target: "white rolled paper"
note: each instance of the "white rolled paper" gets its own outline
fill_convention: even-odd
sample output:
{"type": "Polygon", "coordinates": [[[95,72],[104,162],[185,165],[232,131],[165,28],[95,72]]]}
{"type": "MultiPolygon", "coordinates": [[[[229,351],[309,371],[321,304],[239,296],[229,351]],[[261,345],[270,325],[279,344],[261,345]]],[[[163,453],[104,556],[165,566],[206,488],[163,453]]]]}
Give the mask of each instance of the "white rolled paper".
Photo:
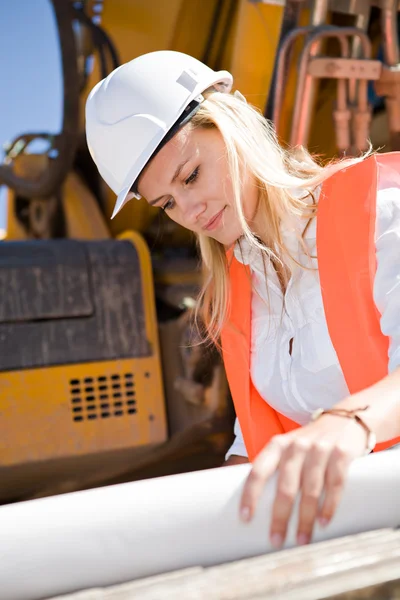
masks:
{"type": "MultiPolygon", "coordinates": [[[[0,507],[0,600],[37,600],[92,587],[108,586],[147,576],[197,565],[208,566],[272,551],[268,537],[270,514],[276,484],[274,479],[268,483],[254,519],[250,524],[243,524],[238,517],[239,500],[244,481],[250,469],[249,465],[222,468],[112,486],[8,505],[0,507]]],[[[324,529],[316,527],[313,542],[400,524],[400,448],[358,459],[352,464],[340,508],[330,525],[324,529]]],[[[294,545],[297,516],[295,510],[290,525],[286,548],[294,545]]]]}

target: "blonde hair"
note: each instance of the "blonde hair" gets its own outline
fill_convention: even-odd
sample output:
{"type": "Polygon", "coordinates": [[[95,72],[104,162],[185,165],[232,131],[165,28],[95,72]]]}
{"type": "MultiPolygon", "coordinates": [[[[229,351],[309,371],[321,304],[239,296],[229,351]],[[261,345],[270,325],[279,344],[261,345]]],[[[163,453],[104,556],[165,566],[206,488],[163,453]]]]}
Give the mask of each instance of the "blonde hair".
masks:
{"type": "MultiPolygon", "coordinates": [[[[234,205],[243,230],[243,236],[252,247],[256,248],[272,261],[282,285],[286,284],[290,276],[291,257],[282,237],[280,224],[283,220],[291,216],[295,217],[314,218],[317,207],[312,192],[327,178],[341,169],[361,161],[371,153],[371,148],[364,156],[333,161],[323,167],[304,149],[285,149],[279,143],[273,126],[258,110],[236,95],[213,92],[208,95],[191,121],[191,127],[217,128],[224,139],[233,192],[234,205]],[[253,234],[245,218],[241,201],[242,175],[244,171],[253,177],[259,189],[257,212],[258,223],[262,224],[264,234],[262,241],[253,234]],[[301,198],[294,193],[295,189],[305,191],[301,198]]],[[[217,342],[227,318],[229,295],[229,260],[226,248],[213,238],[199,234],[198,239],[205,277],[195,316],[205,325],[207,341],[217,342]]]]}

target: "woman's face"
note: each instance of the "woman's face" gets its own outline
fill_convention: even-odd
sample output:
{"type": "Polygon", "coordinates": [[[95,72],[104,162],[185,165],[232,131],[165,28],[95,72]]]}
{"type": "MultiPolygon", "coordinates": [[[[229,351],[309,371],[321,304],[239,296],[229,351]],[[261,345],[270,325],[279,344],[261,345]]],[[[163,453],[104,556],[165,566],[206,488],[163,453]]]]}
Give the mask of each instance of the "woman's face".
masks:
{"type": "MultiPolygon", "coordinates": [[[[152,160],[141,175],[138,186],[139,193],[147,199],[150,204],[165,210],[170,218],[182,226],[198,234],[206,235],[229,247],[242,235],[243,231],[234,207],[233,194],[223,138],[217,129],[191,128],[190,124],[181,129],[159,152],[152,160]]],[[[256,211],[257,199],[257,187],[246,174],[243,189],[243,208],[246,219],[250,226],[256,211]]]]}

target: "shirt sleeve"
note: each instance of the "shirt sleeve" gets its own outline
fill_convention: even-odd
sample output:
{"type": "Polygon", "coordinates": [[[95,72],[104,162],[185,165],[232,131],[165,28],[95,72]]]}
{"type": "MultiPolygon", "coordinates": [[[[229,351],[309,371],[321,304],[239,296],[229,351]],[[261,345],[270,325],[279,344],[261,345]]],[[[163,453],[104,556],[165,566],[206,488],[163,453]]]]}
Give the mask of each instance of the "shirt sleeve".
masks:
{"type": "Polygon", "coordinates": [[[225,457],[226,461],[231,455],[236,455],[244,457],[248,457],[247,451],[244,442],[242,433],[238,419],[236,417],[234,428],[235,439],[232,445],[229,449],[225,457]]]}
{"type": "Polygon", "coordinates": [[[375,303],[381,315],[380,324],[382,333],[389,337],[389,351],[388,355],[389,361],[388,367],[389,373],[400,366],[400,187],[394,187],[394,182],[390,185],[390,181],[378,189],[377,196],[376,231],[375,242],[376,246],[377,268],[374,283],[374,297],[375,303]]]}

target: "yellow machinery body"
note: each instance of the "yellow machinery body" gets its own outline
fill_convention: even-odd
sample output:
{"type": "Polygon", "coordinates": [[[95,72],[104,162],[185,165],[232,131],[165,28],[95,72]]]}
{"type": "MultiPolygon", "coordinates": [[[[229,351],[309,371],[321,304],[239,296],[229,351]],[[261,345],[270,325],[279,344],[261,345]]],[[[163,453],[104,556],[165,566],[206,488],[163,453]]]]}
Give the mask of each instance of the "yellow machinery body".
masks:
{"type": "MultiPolygon", "coordinates": [[[[43,255],[36,263],[28,248],[28,256],[23,252],[25,244],[2,246],[11,249],[6,275],[11,282],[22,263],[25,270],[26,290],[23,281],[17,290],[8,289],[13,306],[8,306],[10,316],[7,320],[7,304],[3,304],[0,334],[4,341],[7,335],[19,337],[22,345],[26,342],[26,349],[9,347],[13,369],[0,371],[1,407],[0,434],[0,496],[3,500],[16,497],[21,493],[37,494],[41,488],[48,488],[50,472],[52,486],[62,485],[65,490],[65,472],[59,469],[59,462],[70,464],[73,471],[68,478],[70,488],[87,486],[88,468],[92,469],[91,480],[100,482],[113,464],[113,475],[128,469],[118,451],[130,451],[163,443],[167,440],[167,425],[156,317],[152,271],[149,250],[138,232],[129,232],[120,237],[118,249],[123,241],[134,249],[138,267],[135,271],[129,268],[125,273],[131,280],[133,293],[125,300],[136,304],[132,322],[121,298],[114,300],[125,314],[120,325],[116,313],[107,310],[107,302],[113,302],[112,294],[121,294],[124,274],[121,253],[112,255],[121,263],[116,266],[99,252],[106,242],[94,243],[102,264],[97,271],[95,261],[87,262],[87,271],[70,263],[65,268],[59,263],[51,270],[51,256],[43,251],[55,242],[38,243],[43,255]],[[95,327],[99,339],[112,336],[113,354],[129,354],[129,346],[110,330],[119,329],[122,336],[134,338],[134,331],[124,330],[131,323],[139,328],[146,343],[142,345],[137,357],[79,362],[75,355],[79,335],[92,335],[95,327]],[[24,356],[24,351],[42,353],[45,346],[54,354],[56,346],[61,358],[54,360],[65,364],[45,364],[27,369],[23,359],[35,362],[35,357],[24,356]],[[59,346],[54,338],[61,331],[67,331],[65,341],[71,345],[70,353],[59,346]],[[88,285],[89,310],[85,310],[79,301],[84,294],[86,281],[88,285]],[[54,298],[52,306],[47,306],[41,292],[54,298]],[[35,312],[27,301],[32,294],[35,312]],[[29,283],[31,268],[34,275],[34,281],[29,283]],[[119,456],[119,465],[115,466],[114,456],[119,456]],[[61,328],[57,329],[59,319],[63,318],[61,328]]],[[[89,343],[88,352],[96,355],[89,343]]],[[[134,260],[130,253],[126,260],[134,260]]]]}
{"type": "Polygon", "coordinates": [[[27,370],[20,372],[5,372],[0,375],[0,383],[2,391],[0,437],[1,472],[0,493],[2,500],[11,500],[23,495],[35,496],[49,487],[65,491],[101,482],[108,476],[114,476],[126,472],[133,449],[141,449],[145,446],[160,444],[168,438],[161,382],[158,377],[158,365],[152,357],[145,359],[120,360],[27,370]]]}

